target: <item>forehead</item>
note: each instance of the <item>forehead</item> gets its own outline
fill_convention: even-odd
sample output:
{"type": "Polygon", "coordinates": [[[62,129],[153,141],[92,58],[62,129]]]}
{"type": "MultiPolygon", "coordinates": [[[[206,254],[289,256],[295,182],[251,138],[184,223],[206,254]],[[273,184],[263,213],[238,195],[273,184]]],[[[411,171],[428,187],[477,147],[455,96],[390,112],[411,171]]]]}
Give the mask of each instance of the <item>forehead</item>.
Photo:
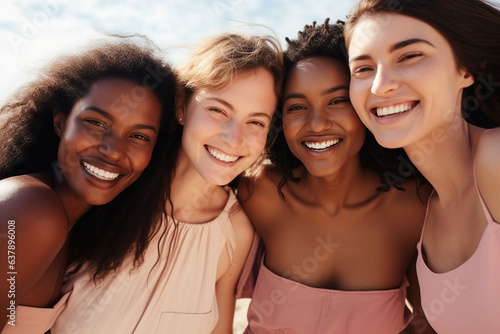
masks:
{"type": "Polygon", "coordinates": [[[355,26],[352,33],[348,51],[350,59],[368,51],[386,50],[395,43],[415,38],[418,38],[430,41],[434,45],[447,45],[448,43],[440,33],[429,24],[421,20],[409,16],[392,13],[378,13],[376,14],[367,14],[362,17],[355,26]]]}
{"type": "Polygon", "coordinates": [[[160,103],[154,93],[142,86],[130,80],[118,79],[103,79],[98,81],[93,84],[90,90],[74,107],[80,106],[84,108],[91,105],[104,110],[109,114],[120,119],[135,120],[138,118],[150,120],[152,122],[159,121],[161,113],[161,108],[160,103]]]}
{"type": "Polygon", "coordinates": [[[274,78],[268,70],[259,67],[258,69],[236,74],[229,85],[221,89],[211,90],[205,89],[201,89],[195,92],[193,96],[198,102],[203,102],[204,100],[217,99],[225,101],[236,111],[258,111],[273,114],[277,103],[277,99],[274,87],[274,78]]]}
{"type": "Polygon", "coordinates": [[[349,81],[349,71],[346,63],[342,60],[324,56],[319,56],[315,57],[311,57],[298,62],[291,70],[288,75],[285,89],[289,89],[293,85],[301,84],[307,86],[320,82],[333,82],[347,85],[349,81]]]}

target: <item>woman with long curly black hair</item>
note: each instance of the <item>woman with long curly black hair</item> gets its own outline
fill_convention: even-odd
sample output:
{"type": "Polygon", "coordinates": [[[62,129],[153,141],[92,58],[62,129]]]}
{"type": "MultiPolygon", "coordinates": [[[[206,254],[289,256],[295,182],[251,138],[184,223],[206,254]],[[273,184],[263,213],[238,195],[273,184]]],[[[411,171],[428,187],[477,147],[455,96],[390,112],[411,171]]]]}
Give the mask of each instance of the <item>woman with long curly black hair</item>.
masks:
{"type": "Polygon", "coordinates": [[[1,307],[9,313],[1,318],[5,333],[42,333],[48,330],[58,314],[64,307],[69,294],[61,296],[62,281],[68,260],[78,266],[88,262],[95,278],[101,278],[119,265],[127,254],[134,252],[135,265],[141,263],[144,249],[155,232],[174,164],[166,159],[165,151],[179,146],[172,134],[172,126],[175,122],[174,109],[175,82],[173,73],[169,66],[161,60],[156,49],[147,40],[143,46],[123,38],[116,37],[96,43],[81,53],[60,58],[42,71],[38,79],[21,88],[0,110],[0,222],[2,231],[7,237],[2,240],[2,252],[9,256],[2,256],[1,271],[12,273],[11,281],[1,280],[1,307]]]}

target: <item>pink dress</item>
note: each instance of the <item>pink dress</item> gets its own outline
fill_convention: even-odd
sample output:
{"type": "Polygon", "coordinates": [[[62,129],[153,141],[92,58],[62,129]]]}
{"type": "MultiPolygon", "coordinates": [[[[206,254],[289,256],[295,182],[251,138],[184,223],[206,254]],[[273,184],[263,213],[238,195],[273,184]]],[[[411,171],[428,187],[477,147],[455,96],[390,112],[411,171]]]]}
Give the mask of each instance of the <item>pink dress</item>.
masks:
{"type": "Polygon", "coordinates": [[[63,310],[66,305],[66,302],[71,292],[67,292],[52,308],[44,308],[24,306],[21,305],[16,307],[16,317],[15,326],[7,324],[1,334],[42,334],[49,330],[58,316],[63,310]]]}
{"type": "Polygon", "coordinates": [[[145,263],[131,272],[132,257],[127,258],[127,262],[115,273],[107,276],[96,288],[87,271],[82,270],[73,275],[65,286],[65,291],[73,291],[66,307],[51,329],[52,334],[70,333],[75,334],[102,333],[141,334],[170,333],[174,334],[189,333],[198,334],[211,333],[218,320],[218,309],[215,289],[217,265],[222,252],[227,251],[232,261],[235,244],[235,232],[229,217],[230,210],[238,201],[230,190],[229,199],[222,213],[213,221],[202,224],[178,223],[175,240],[176,244],[169,256],[167,251],[173,237],[173,228],[169,228],[162,239],[159,232],[153,239],[145,254],[145,263]],[[160,245],[161,255],[157,254],[160,245]]]}
{"type": "MultiPolygon", "coordinates": [[[[406,278],[399,288],[388,290],[364,291],[344,291],[315,288],[284,278],[270,271],[264,264],[263,257],[259,257],[260,268],[253,292],[252,300],[248,312],[248,326],[245,333],[265,334],[269,333],[292,334],[301,334],[308,333],[321,334],[348,333],[357,334],[363,333],[378,334],[395,334],[401,332],[407,325],[411,319],[411,313],[405,305],[407,282],[406,278]]],[[[238,297],[248,297],[252,289],[252,280],[251,276],[255,274],[255,270],[248,269],[254,265],[251,260],[246,263],[238,289],[238,297]]],[[[256,239],[254,239],[253,251],[255,252],[256,239]]]]}
{"type": "Polygon", "coordinates": [[[422,256],[421,241],[417,246],[419,254],[417,261],[417,273],[420,285],[422,305],[428,321],[439,334],[468,334],[477,333],[486,334],[500,333],[500,225],[493,220],[482,199],[479,195],[485,216],[488,222],[479,244],[474,254],[464,263],[458,267],[445,273],[435,273],[428,268],[422,256]]]}

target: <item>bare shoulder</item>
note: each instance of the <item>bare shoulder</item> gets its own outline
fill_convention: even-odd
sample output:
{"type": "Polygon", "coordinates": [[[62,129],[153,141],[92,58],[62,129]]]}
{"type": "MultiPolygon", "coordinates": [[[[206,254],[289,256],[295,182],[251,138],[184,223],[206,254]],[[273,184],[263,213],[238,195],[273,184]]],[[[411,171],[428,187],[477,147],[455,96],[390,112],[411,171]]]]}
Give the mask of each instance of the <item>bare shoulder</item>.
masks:
{"type": "MultiPolygon", "coordinates": [[[[259,200],[264,200],[261,196],[267,194],[270,189],[274,189],[274,191],[277,195],[277,186],[281,179],[278,171],[273,168],[262,168],[259,173],[250,177],[242,177],[238,185],[237,191],[237,195],[240,201],[244,202],[248,200],[254,201],[259,200]]],[[[273,195],[272,193],[267,195],[273,195]]]]}
{"type": "Polygon", "coordinates": [[[481,176],[481,173],[487,173],[487,176],[496,177],[500,179],[500,174],[498,173],[498,169],[500,166],[500,128],[494,128],[496,129],[485,130],[480,136],[476,151],[475,158],[476,176],[481,176]]]}
{"type": "Polygon", "coordinates": [[[66,212],[59,198],[53,189],[47,184],[37,177],[30,175],[23,175],[5,179],[0,181],[0,213],[2,229],[8,220],[16,222],[16,228],[20,238],[26,237],[31,249],[37,245],[42,247],[51,245],[55,246],[64,244],[68,231],[68,224],[66,212]]]}
{"type": "Polygon", "coordinates": [[[500,128],[496,128],[494,129],[486,130],[480,136],[474,159],[475,167],[475,177],[479,191],[495,221],[500,221],[500,143],[500,128]]]}
{"type": "Polygon", "coordinates": [[[277,199],[279,199],[278,185],[281,179],[280,174],[274,169],[270,168],[266,168],[261,170],[259,174],[250,178],[245,178],[241,180],[238,186],[237,196],[242,206],[247,212],[255,208],[259,208],[264,211],[275,203],[277,199]]]}
{"type": "Polygon", "coordinates": [[[419,239],[425,218],[425,214],[427,206],[427,202],[432,190],[432,188],[429,183],[421,184],[414,180],[408,180],[399,187],[403,190],[393,188],[389,190],[388,199],[384,206],[385,210],[388,214],[387,217],[393,217],[394,221],[407,235],[413,239],[419,239]]]}
{"type": "Polygon", "coordinates": [[[245,212],[241,207],[239,202],[236,202],[232,208],[230,212],[229,217],[234,229],[237,236],[247,236],[251,239],[253,235],[253,228],[249,218],[245,212]]]}

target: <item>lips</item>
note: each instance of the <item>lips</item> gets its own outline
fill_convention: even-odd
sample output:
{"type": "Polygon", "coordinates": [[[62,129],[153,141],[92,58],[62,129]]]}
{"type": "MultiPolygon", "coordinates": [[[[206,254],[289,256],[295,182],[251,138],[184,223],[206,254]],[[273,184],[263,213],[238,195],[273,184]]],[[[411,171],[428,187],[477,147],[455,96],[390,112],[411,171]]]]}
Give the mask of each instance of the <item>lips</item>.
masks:
{"type": "Polygon", "coordinates": [[[242,156],[232,155],[228,154],[220,151],[212,147],[208,146],[206,146],[207,151],[209,152],[211,156],[218,160],[222,162],[231,163],[237,161],[242,156]]]}
{"type": "Polygon", "coordinates": [[[418,103],[419,102],[406,102],[404,103],[396,104],[388,106],[380,107],[376,107],[371,109],[372,113],[373,113],[378,117],[384,117],[391,116],[404,113],[409,111],[413,109],[418,103]]]}
{"type": "Polygon", "coordinates": [[[340,138],[336,138],[336,139],[327,140],[323,141],[303,141],[302,144],[306,147],[311,150],[318,151],[324,151],[338,144],[341,140],[340,138]]]}

